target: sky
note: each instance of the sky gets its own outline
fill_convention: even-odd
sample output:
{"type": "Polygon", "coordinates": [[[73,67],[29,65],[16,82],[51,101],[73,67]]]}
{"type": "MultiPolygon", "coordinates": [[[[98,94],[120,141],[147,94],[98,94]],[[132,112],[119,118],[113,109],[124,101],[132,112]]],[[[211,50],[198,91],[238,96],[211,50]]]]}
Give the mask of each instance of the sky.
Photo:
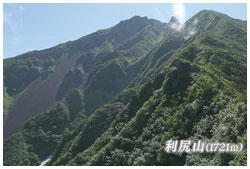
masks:
{"type": "Polygon", "coordinates": [[[236,4],[231,4],[227,3],[221,4],[208,4],[204,3],[200,4],[191,3],[181,4],[172,4],[168,3],[160,4],[93,4],[41,4],[31,4],[3,3],[3,58],[13,57],[26,52],[34,50],[42,50],[71,40],[75,40],[81,37],[94,32],[98,30],[108,28],[118,24],[121,20],[125,20],[137,15],[155,19],[166,23],[170,20],[171,16],[175,16],[182,22],[184,22],[200,11],[204,9],[217,11],[238,19],[247,20],[247,5],[242,3],[236,4]]]}

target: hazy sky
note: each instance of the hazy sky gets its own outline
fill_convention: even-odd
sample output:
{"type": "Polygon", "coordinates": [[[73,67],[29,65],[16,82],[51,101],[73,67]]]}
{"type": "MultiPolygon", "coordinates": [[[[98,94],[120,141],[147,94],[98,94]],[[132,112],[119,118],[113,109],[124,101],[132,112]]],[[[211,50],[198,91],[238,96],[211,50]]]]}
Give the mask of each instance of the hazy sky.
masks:
{"type": "Polygon", "coordinates": [[[163,22],[168,22],[171,16],[175,15],[181,20],[185,21],[203,9],[214,10],[224,13],[234,18],[246,20],[247,14],[247,4],[196,4],[192,3],[188,4],[172,4],[167,3],[163,4],[3,4],[3,38],[4,42],[3,46],[4,58],[11,57],[33,50],[38,50],[45,49],[70,40],[74,40],[95,31],[113,26],[123,20],[129,19],[135,15],[145,16],[159,20],[163,22]]]}

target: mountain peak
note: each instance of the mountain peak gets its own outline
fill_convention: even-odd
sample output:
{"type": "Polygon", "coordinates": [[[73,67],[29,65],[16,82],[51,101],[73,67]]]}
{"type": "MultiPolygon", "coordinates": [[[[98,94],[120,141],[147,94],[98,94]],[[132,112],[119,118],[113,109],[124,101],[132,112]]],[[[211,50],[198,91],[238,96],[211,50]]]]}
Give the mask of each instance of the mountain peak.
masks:
{"type": "Polygon", "coordinates": [[[172,16],[169,22],[169,24],[170,24],[174,23],[179,24],[179,20],[174,16],[172,16]]]}
{"type": "Polygon", "coordinates": [[[228,18],[232,19],[234,19],[222,13],[212,10],[203,10],[201,11],[192,17],[193,18],[201,18],[207,20],[211,18],[211,17],[215,17],[215,16],[220,18],[221,19],[226,19],[224,18],[230,19],[228,18]]]}
{"type": "Polygon", "coordinates": [[[144,16],[146,17],[142,17],[138,15],[136,15],[134,16],[128,20],[132,19],[136,20],[141,19],[148,20],[148,17],[144,16]]]}
{"type": "Polygon", "coordinates": [[[129,19],[124,20],[120,21],[120,23],[129,22],[133,22],[131,23],[138,22],[148,22],[149,21],[148,17],[142,17],[138,15],[136,15],[134,16],[129,19]]]}

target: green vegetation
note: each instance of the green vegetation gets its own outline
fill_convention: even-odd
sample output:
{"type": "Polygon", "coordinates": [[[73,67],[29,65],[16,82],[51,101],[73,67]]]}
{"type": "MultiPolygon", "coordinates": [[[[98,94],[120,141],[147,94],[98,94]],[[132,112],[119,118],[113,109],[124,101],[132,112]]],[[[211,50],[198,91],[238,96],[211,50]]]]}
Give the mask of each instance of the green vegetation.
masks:
{"type": "Polygon", "coordinates": [[[52,50],[62,54],[55,55],[54,59],[45,58],[40,60],[33,56],[27,57],[21,56],[4,61],[4,110],[5,116],[13,104],[13,99],[33,81],[39,77],[46,79],[54,70],[59,62],[63,62],[63,58],[68,55],[79,54],[75,64],[62,81],[56,96],[58,103],[51,111],[41,113],[29,119],[21,131],[9,137],[4,143],[4,165],[39,165],[43,159],[52,154],[52,159],[45,165],[180,165],[246,165],[247,153],[247,110],[246,105],[247,101],[246,22],[233,19],[217,12],[204,10],[187,21],[185,30],[181,32],[174,31],[167,25],[154,20],[135,16],[129,20],[123,21],[109,29],[102,30],[74,41],[57,46],[52,50]],[[165,142],[170,139],[177,140],[189,139],[195,141],[199,140],[212,142],[243,143],[245,148],[239,153],[215,153],[169,154],[164,151],[165,142]],[[196,34],[189,38],[183,38],[193,26],[194,20],[198,20],[196,27],[196,34]],[[24,73],[34,75],[29,77],[23,77],[24,73]],[[20,77],[15,77],[17,70],[20,77]]]}
{"type": "Polygon", "coordinates": [[[70,70],[66,75],[63,80],[58,90],[56,98],[58,100],[60,100],[69,93],[72,89],[79,88],[83,83],[86,77],[85,76],[84,72],[81,67],[77,67],[73,70],[70,70]]]}
{"type": "Polygon", "coordinates": [[[4,85],[3,94],[3,99],[4,97],[3,104],[3,117],[4,121],[6,117],[7,117],[8,113],[10,110],[13,104],[13,97],[9,96],[9,95],[6,90],[6,88],[4,85]]]}
{"type": "Polygon", "coordinates": [[[9,137],[4,144],[4,165],[37,165],[45,158],[49,155],[53,153],[55,147],[58,145],[62,138],[64,132],[71,131],[73,127],[79,126],[79,123],[83,122],[86,116],[83,110],[83,104],[82,95],[79,90],[73,90],[65,100],[57,105],[56,108],[51,111],[46,113],[42,113],[36,116],[29,119],[25,125],[22,131],[9,137]],[[20,155],[22,158],[20,159],[20,155]]]}

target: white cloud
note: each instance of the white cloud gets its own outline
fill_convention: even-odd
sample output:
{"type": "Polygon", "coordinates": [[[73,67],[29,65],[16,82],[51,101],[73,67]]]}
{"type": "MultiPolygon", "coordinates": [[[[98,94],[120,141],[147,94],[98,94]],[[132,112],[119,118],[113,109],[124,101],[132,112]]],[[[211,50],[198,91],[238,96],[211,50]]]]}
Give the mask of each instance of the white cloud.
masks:
{"type": "Polygon", "coordinates": [[[175,3],[172,5],[173,15],[178,19],[179,23],[175,23],[171,25],[170,25],[172,29],[174,29],[178,31],[182,31],[183,27],[184,27],[185,19],[185,8],[183,3],[175,3]]]}
{"type": "Polygon", "coordinates": [[[197,28],[198,20],[196,17],[195,19],[187,32],[187,33],[184,37],[186,40],[189,39],[189,38],[197,33],[197,28]]]}
{"type": "Polygon", "coordinates": [[[172,6],[173,15],[177,18],[178,22],[175,22],[170,25],[171,28],[175,30],[180,32],[184,30],[184,28],[189,30],[185,30],[186,33],[185,33],[184,37],[186,40],[197,33],[197,28],[198,20],[196,17],[189,28],[185,28],[185,19],[186,11],[185,7],[183,3],[174,3],[172,6]]]}
{"type": "Polygon", "coordinates": [[[194,23],[195,27],[198,23],[198,19],[196,18],[195,18],[194,23]]]}
{"type": "Polygon", "coordinates": [[[180,24],[184,24],[185,20],[185,8],[183,4],[181,3],[174,3],[173,6],[173,12],[175,17],[179,20],[180,24]]]}

